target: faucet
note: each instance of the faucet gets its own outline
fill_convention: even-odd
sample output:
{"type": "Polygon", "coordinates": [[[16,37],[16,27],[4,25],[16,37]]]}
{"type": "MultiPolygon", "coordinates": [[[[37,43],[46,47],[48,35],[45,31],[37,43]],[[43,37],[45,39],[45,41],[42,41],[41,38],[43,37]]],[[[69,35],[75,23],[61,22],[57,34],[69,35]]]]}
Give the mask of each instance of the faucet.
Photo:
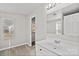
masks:
{"type": "Polygon", "coordinates": [[[54,41],[56,42],[54,43],[59,44],[60,43],[60,39],[54,41]]]}

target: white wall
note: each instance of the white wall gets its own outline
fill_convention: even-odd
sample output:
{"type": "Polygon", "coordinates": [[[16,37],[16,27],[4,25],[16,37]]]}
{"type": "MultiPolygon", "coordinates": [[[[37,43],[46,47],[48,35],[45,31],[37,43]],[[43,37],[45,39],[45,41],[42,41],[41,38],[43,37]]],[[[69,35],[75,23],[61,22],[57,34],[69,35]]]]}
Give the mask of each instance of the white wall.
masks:
{"type": "MultiPolygon", "coordinates": [[[[27,16],[12,14],[6,13],[0,13],[0,18],[5,18],[3,17],[7,18],[11,18],[15,20],[14,22],[15,24],[15,38],[12,40],[4,40],[3,37],[1,37],[0,42],[0,49],[5,48],[12,47],[10,46],[15,46],[21,44],[27,43],[27,44],[31,45],[31,19],[34,15],[36,18],[36,38],[35,36],[36,40],[41,40],[46,39],[46,14],[45,7],[43,6],[39,8],[34,11],[30,14],[29,14],[28,18],[27,16]],[[5,44],[4,45],[4,43],[5,43],[5,44]]],[[[1,26],[0,25],[0,27],[1,27],[1,26]]],[[[2,36],[2,33],[1,34],[2,36]]]]}
{"type": "MultiPolygon", "coordinates": [[[[15,28],[15,38],[11,40],[4,40],[2,36],[1,35],[3,35],[3,33],[1,31],[0,35],[1,37],[0,38],[0,49],[5,48],[12,47],[10,46],[15,46],[21,44],[27,43],[27,27],[25,26],[27,26],[25,21],[26,17],[26,16],[19,15],[13,14],[4,13],[0,13],[0,22],[2,18],[9,18],[14,20],[15,28]]],[[[0,23],[1,25],[1,21],[0,23]]],[[[4,30],[0,30],[2,31],[4,30]]],[[[1,26],[0,25],[0,27],[1,27],[1,26]]]]}
{"type": "MultiPolygon", "coordinates": [[[[43,6],[37,9],[32,13],[28,16],[28,32],[30,32],[28,33],[28,38],[30,38],[30,40],[31,40],[31,19],[33,17],[37,18],[35,19],[35,23],[36,23],[36,34],[35,35],[36,35],[36,37],[35,36],[36,40],[43,40],[43,39],[46,39],[46,10],[45,10],[45,7],[43,6]],[[29,27],[30,26],[30,27],[29,27]],[[29,35],[30,35],[30,36],[29,35]]],[[[31,42],[31,41],[30,41],[31,42]]]]}

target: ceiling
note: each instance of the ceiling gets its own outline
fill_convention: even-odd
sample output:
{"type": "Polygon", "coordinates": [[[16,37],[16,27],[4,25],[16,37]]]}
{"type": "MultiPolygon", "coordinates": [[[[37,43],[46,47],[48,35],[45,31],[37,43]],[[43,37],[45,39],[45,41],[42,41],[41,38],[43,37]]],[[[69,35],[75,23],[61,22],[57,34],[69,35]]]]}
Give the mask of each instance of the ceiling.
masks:
{"type": "Polygon", "coordinates": [[[0,3],[0,12],[4,12],[13,13],[25,15],[27,15],[33,11],[41,6],[46,5],[43,3],[0,3]]]}

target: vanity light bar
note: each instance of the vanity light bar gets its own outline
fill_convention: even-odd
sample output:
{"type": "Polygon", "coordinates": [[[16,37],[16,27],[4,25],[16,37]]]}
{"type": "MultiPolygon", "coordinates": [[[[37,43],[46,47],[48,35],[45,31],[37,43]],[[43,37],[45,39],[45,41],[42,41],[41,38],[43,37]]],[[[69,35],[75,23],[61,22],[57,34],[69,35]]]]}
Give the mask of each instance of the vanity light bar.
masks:
{"type": "Polygon", "coordinates": [[[56,6],[56,3],[52,3],[48,4],[49,5],[45,8],[48,10],[49,10],[56,6]]]}

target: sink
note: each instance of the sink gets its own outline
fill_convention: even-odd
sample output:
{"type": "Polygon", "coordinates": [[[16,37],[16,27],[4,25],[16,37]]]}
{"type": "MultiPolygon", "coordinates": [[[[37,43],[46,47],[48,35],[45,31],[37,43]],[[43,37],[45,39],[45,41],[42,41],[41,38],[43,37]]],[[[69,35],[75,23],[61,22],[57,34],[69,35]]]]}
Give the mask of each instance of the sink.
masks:
{"type": "Polygon", "coordinates": [[[79,55],[79,52],[78,51],[79,49],[72,48],[74,47],[71,48],[68,44],[63,42],[63,40],[61,40],[57,41],[57,39],[51,40],[53,39],[50,40],[46,39],[48,40],[43,40],[37,43],[39,45],[47,49],[60,55],[66,56],[70,55],[68,56],[75,55],[79,55]],[[68,46],[69,46],[69,47],[68,48],[68,46]]]}

